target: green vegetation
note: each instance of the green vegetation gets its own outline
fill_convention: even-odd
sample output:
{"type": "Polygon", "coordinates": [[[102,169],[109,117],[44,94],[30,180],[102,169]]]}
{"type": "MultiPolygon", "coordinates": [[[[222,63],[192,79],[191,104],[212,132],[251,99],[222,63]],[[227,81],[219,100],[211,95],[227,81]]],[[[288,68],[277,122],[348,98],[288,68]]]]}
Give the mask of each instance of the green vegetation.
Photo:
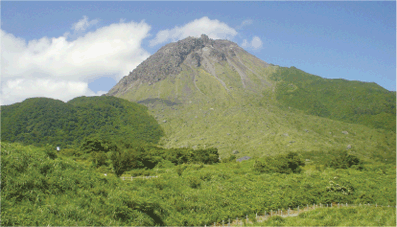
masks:
{"type": "Polygon", "coordinates": [[[291,107],[302,110],[308,114],[342,121],[350,123],[356,123],[365,125],[374,128],[382,128],[396,132],[396,92],[391,92],[374,83],[368,83],[356,81],[349,81],[341,79],[326,79],[316,76],[307,73],[294,67],[288,68],[280,67],[270,78],[276,82],[276,96],[278,101],[285,107],[291,107]]]}
{"type": "MultiPolygon", "coordinates": [[[[294,68],[266,67],[252,56],[242,52],[232,61],[241,68],[237,70],[226,62],[214,63],[210,73],[202,67],[194,68],[183,65],[181,74],[150,83],[144,83],[117,96],[142,103],[148,107],[115,97],[80,97],[65,103],[54,99],[34,98],[10,106],[2,106],[1,183],[2,212],[1,219],[3,225],[79,225],[200,226],[248,216],[251,221],[256,213],[311,204],[347,203],[352,204],[366,203],[396,206],[396,173],[395,92],[389,92],[374,84],[340,80],[328,80],[308,74],[294,68]],[[251,160],[236,162],[241,156],[251,156],[251,160]],[[119,178],[131,177],[157,176],[153,178],[119,178]],[[62,146],[60,151],[55,151],[55,146],[62,146]]],[[[358,225],[340,211],[320,209],[294,218],[271,217],[265,225],[358,225]]],[[[395,224],[396,216],[386,217],[390,211],[382,208],[367,210],[367,217],[362,217],[365,208],[346,208],[346,212],[359,219],[362,225],[395,224]]]]}
{"type": "Polygon", "coordinates": [[[116,96],[132,101],[141,102],[148,106],[150,115],[154,117],[164,130],[165,134],[158,143],[166,148],[197,147],[216,147],[222,159],[230,156],[235,149],[237,159],[244,156],[257,157],[292,152],[305,152],[322,153],[334,150],[345,150],[350,147],[349,151],[363,160],[375,160],[379,162],[394,163],[396,150],[395,117],[395,93],[386,90],[374,84],[351,81],[325,79],[305,73],[297,69],[274,66],[264,67],[260,64],[256,64],[254,57],[239,52],[240,60],[253,71],[245,70],[247,78],[244,88],[240,75],[227,64],[214,63],[215,74],[225,83],[225,88],[220,81],[201,67],[195,68],[183,67],[183,71],[178,75],[164,78],[152,84],[145,83],[116,96]],[[317,102],[323,105],[328,115],[314,112],[322,108],[313,108],[317,102]],[[283,84],[295,84],[294,79],[298,85],[293,85],[294,89],[283,92],[283,84]],[[362,114],[358,108],[366,109],[362,114]],[[312,81],[320,81],[319,85],[312,81]]]}
{"type": "MultiPolygon", "coordinates": [[[[146,225],[193,226],[217,223],[238,217],[242,220],[247,214],[252,221],[256,213],[267,211],[314,204],[336,202],[353,204],[366,203],[396,206],[396,173],[395,164],[379,164],[364,163],[361,170],[353,168],[344,169],[324,168],[320,170],[316,169],[317,162],[311,161],[303,167],[301,173],[261,173],[253,167],[256,160],[237,162],[218,163],[210,165],[205,164],[183,163],[176,165],[167,160],[162,160],[153,168],[139,168],[126,171],[122,176],[151,175],[159,178],[146,179],[122,180],[110,171],[104,176],[101,168],[96,168],[88,163],[72,157],[65,157],[62,153],[36,147],[17,144],[1,143],[2,188],[1,192],[2,204],[1,220],[3,225],[123,225],[146,225]]],[[[370,225],[374,223],[390,223],[395,217],[386,218],[382,208],[372,208],[367,217],[363,218],[362,225],[370,225]]],[[[316,214],[317,210],[307,214],[306,222],[299,216],[297,223],[324,223],[311,221],[313,215],[328,217],[335,214],[330,213],[316,214]]],[[[351,223],[344,213],[336,213],[336,224],[351,223]]],[[[304,160],[312,156],[308,153],[300,153],[304,160]]],[[[285,218],[288,225],[297,225],[285,218]]]]}
{"type": "Polygon", "coordinates": [[[2,141],[13,142],[43,146],[47,144],[54,146],[61,146],[62,148],[79,146],[82,140],[88,136],[97,136],[109,138],[123,138],[123,140],[133,142],[140,142],[157,143],[163,134],[162,130],[153,117],[149,116],[146,107],[138,104],[114,97],[100,96],[102,97],[81,97],[73,99],[67,103],[57,100],[46,98],[32,98],[19,103],[2,107],[1,117],[2,141]]]}
{"type": "Polygon", "coordinates": [[[300,155],[294,152],[290,152],[287,154],[283,154],[275,156],[270,156],[263,158],[260,160],[256,160],[254,164],[254,168],[256,171],[269,173],[273,172],[280,173],[298,173],[302,171],[301,166],[304,166],[305,164],[300,155]]]}
{"type": "Polygon", "coordinates": [[[27,147],[17,144],[1,143],[1,165],[2,171],[1,178],[2,188],[1,192],[2,204],[1,221],[4,226],[20,225],[31,226],[56,225],[60,226],[85,225],[95,225],[99,226],[110,225],[125,225],[130,222],[143,225],[154,225],[163,223],[157,217],[156,212],[159,212],[159,204],[150,198],[140,197],[139,192],[130,190],[116,178],[101,176],[70,159],[61,157],[53,159],[49,156],[44,148],[27,147]]]}
{"type": "Polygon", "coordinates": [[[107,166],[108,171],[112,170],[108,163],[112,163],[113,170],[118,177],[126,171],[133,169],[153,169],[157,164],[167,162],[173,165],[178,165],[190,163],[215,164],[219,162],[219,157],[218,150],[215,148],[202,149],[178,148],[165,149],[157,146],[146,144],[132,144],[121,141],[117,143],[104,139],[90,138],[84,140],[81,147],[81,151],[76,153],[74,156],[75,159],[87,159],[87,155],[91,153],[91,159],[94,167],[107,166]]]}
{"type": "Polygon", "coordinates": [[[362,166],[360,166],[360,160],[355,156],[350,154],[349,155],[347,151],[343,151],[335,154],[335,156],[325,165],[334,168],[341,168],[345,169],[353,167],[353,166],[357,168],[362,168],[362,166]]]}
{"type": "Polygon", "coordinates": [[[263,222],[252,224],[246,226],[257,226],[258,224],[262,226],[396,226],[396,211],[395,207],[376,207],[361,206],[359,207],[327,208],[322,208],[302,213],[297,217],[292,217],[282,218],[279,216],[274,216],[263,222]]]}

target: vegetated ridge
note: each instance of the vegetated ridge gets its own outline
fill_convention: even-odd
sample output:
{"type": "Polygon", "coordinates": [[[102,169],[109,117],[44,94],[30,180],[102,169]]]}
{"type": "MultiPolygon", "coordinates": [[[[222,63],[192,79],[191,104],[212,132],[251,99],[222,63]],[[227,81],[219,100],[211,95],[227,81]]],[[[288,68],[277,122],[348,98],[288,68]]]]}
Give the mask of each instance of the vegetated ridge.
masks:
{"type": "Polygon", "coordinates": [[[323,151],[335,149],[348,149],[370,159],[375,158],[384,160],[395,156],[395,112],[396,94],[375,84],[353,81],[326,79],[304,72],[294,67],[288,68],[269,64],[250,54],[233,42],[226,40],[213,40],[203,35],[199,38],[191,37],[166,45],[142,63],[111,89],[107,95],[114,96],[141,103],[149,107],[149,111],[163,127],[166,135],[160,143],[167,147],[217,147],[223,157],[234,152],[237,156],[270,154],[291,151],[323,151]]]}
{"type": "Polygon", "coordinates": [[[131,142],[157,143],[163,134],[163,131],[154,118],[147,113],[147,107],[118,98],[105,96],[98,97],[78,97],[66,103],[61,101],[48,98],[30,98],[20,103],[4,106],[2,106],[2,119],[1,123],[2,135],[2,141],[15,142],[42,146],[48,144],[55,146],[80,146],[80,142],[86,137],[96,135],[102,137],[116,139],[121,139],[131,142]]]}

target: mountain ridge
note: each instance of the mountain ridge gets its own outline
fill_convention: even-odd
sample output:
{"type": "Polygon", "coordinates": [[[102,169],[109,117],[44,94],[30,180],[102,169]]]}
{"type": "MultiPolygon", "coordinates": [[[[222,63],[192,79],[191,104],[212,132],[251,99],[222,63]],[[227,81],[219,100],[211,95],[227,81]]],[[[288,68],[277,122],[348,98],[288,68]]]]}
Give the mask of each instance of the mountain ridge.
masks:
{"type": "Polygon", "coordinates": [[[332,80],[313,75],[293,67],[287,68],[267,63],[250,54],[236,44],[226,40],[212,40],[203,34],[200,38],[189,38],[165,45],[119,82],[107,95],[119,97],[148,106],[149,112],[165,130],[165,136],[159,142],[166,147],[212,146],[218,148],[221,156],[226,156],[236,149],[240,153],[236,156],[253,155],[263,155],[291,151],[307,151],[341,149],[353,146],[353,150],[370,156],[379,148],[392,156],[395,151],[395,131],[395,97],[382,88],[368,83],[332,80]],[[160,61],[154,61],[161,56],[174,56],[178,61],[174,64],[179,70],[164,71],[159,77],[151,73],[146,79],[144,67],[159,71],[168,65],[162,66],[160,61]],[[348,131],[349,135],[342,137],[342,131],[348,131]],[[362,135],[353,139],[350,133],[362,135]],[[323,93],[322,88],[328,91],[323,93]],[[364,137],[373,138],[369,140],[364,137]]]}
{"type": "Polygon", "coordinates": [[[65,102],[48,98],[31,98],[19,103],[6,106],[2,106],[2,119],[1,123],[2,135],[2,141],[13,142],[21,142],[25,144],[30,144],[42,146],[46,145],[67,147],[72,146],[79,146],[81,142],[85,137],[95,135],[109,138],[114,137],[120,137],[128,141],[157,143],[163,134],[162,130],[152,116],[148,115],[146,107],[142,105],[114,97],[103,96],[97,97],[83,97],[76,98],[65,103],[65,102]]]}

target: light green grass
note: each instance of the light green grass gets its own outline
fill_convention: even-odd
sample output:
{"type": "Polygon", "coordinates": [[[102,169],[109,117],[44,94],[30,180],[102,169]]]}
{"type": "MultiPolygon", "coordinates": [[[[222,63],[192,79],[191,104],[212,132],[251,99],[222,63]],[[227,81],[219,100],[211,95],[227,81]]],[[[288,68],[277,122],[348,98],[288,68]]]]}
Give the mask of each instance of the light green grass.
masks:
{"type": "Polygon", "coordinates": [[[327,208],[321,208],[301,213],[296,217],[287,217],[283,218],[276,216],[269,218],[265,221],[251,224],[247,224],[247,226],[396,226],[396,211],[395,207],[374,207],[362,206],[360,207],[327,208]]]}

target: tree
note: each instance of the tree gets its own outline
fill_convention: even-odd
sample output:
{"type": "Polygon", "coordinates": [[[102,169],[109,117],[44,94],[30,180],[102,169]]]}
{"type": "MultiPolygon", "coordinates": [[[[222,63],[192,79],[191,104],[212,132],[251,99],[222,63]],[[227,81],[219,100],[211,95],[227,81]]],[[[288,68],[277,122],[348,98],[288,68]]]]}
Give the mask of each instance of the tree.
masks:
{"type": "Polygon", "coordinates": [[[259,160],[256,160],[254,164],[254,170],[261,172],[268,172],[289,173],[298,173],[302,170],[300,166],[304,166],[304,162],[300,155],[298,153],[294,152],[289,152],[288,154],[284,155],[285,154],[278,155],[274,157],[267,157],[263,159],[259,160]]]}
{"type": "Polygon", "coordinates": [[[341,152],[337,152],[333,158],[327,163],[327,166],[334,168],[339,168],[346,169],[351,167],[355,165],[360,166],[361,162],[356,156],[348,154],[348,152],[346,151],[339,151],[341,152]]]}
{"type": "Polygon", "coordinates": [[[111,160],[113,165],[113,168],[115,173],[118,177],[120,176],[126,171],[130,168],[132,167],[132,158],[130,154],[128,152],[124,151],[114,151],[111,156],[111,160]]]}
{"type": "Polygon", "coordinates": [[[304,166],[305,164],[302,158],[298,153],[294,152],[289,152],[286,156],[288,164],[288,168],[292,170],[292,172],[297,173],[301,172],[301,167],[299,166],[304,166]]]}
{"type": "Polygon", "coordinates": [[[99,167],[103,165],[104,165],[108,164],[106,163],[107,157],[106,153],[102,151],[98,152],[93,152],[92,154],[93,162],[96,167],[99,167]]]}
{"type": "Polygon", "coordinates": [[[117,145],[112,141],[112,139],[101,137],[103,136],[97,135],[96,134],[84,138],[81,144],[80,149],[85,153],[100,152],[104,152],[115,151],[119,149],[117,145]]]}

